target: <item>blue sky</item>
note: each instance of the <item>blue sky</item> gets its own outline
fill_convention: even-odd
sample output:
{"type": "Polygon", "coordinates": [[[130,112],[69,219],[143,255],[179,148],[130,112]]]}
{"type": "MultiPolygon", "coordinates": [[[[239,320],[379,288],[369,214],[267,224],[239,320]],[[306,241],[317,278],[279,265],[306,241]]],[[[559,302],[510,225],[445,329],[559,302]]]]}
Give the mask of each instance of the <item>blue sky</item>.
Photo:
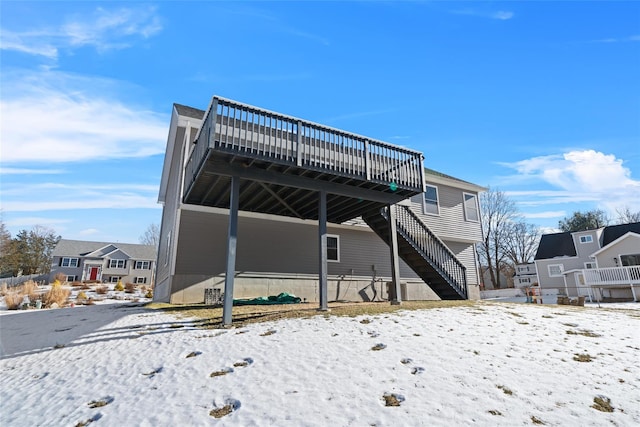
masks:
{"type": "Polygon", "coordinates": [[[161,210],[157,198],[172,102],[205,109],[214,94],[424,151],[426,166],[460,178],[507,192],[530,222],[549,229],[574,211],[601,208],[614,217],[617,208],[640,209],[640,2],[89,2],[2,2],[0,6],[1,116],[0,205],[2,219],[13,235],[36,224],[51,227],[65,238],[136,243],[149,224],[160,222],[161,210]]]}

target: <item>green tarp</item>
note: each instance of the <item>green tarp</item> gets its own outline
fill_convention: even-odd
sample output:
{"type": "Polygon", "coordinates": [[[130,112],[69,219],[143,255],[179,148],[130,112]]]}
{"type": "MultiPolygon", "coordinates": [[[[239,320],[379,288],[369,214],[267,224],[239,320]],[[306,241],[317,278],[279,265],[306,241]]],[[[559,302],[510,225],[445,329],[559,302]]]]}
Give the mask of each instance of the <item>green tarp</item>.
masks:
{"type": "Polygon", "coordinates": [[[233,306],[252,305],[260,305],[283,304],[295,304],[301,302],[301,298],[295,296],[295,295],[287,293],[281,293],[276,296],[260,297],[249,299],[233,299],[233,306]]]}

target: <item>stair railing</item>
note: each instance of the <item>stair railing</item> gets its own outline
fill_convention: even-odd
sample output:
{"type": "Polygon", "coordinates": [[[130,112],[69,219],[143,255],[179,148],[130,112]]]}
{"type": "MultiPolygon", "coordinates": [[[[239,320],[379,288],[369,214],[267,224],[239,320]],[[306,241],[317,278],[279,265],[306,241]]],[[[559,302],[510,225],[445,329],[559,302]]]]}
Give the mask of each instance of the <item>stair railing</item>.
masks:
{"type": "MultiPolygon", "coordinates": [[[[467,296],[466,268],[457,258],[453,252],[433,233],[409,207],[401,205],[396,205],[396,212],[397,228],[399,232],[420,254],[424,258],[429,261],[434,268],[446,279],[449,284],[458,290],[462,295],[467,296]]],[[[381,212],[385,219],[389,220],[387,210],[382,208],[381,212]]]]}

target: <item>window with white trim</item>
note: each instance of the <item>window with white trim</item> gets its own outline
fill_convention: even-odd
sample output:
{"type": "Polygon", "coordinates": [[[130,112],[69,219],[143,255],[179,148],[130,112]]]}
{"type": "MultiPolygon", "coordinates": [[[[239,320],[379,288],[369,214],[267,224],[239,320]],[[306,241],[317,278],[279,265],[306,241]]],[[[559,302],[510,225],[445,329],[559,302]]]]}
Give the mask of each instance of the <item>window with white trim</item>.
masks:
{"type": "Polygon", "coordinates": [[[550,264],[552,265],[548,265],[548,272],[550,277],[555,277],[562,276],[562,274],[564,270],[563,264],[550,264]]]}
{"type": "Polygon", "coordinates": [[[67,276],[66,277],[66,281],[69,282],[73,282],[77,281],[77,275],[69,275],[67,276]]]}
{"type": "Polygon", "coordinates": [[[339,235],[327,235],[327,262],[340,262],[339,239],[339,235]]]}
{"type": "Polygon", "coordinates": [[[640,254],[630,254],[628,255],[620,255],[620,258],[622,266],[633,266],[640,265],[640,254]]]}
{"type": "Polygon", "coordinates": [[[477,195],[468,193],[463,193],[464,207],[465,219],[468,221],[479,222],[479,210],[477,200],[477,195]]]}
{"type": "Polygon", "coordinates": [[[120,260],[115,259],[111,259],[110,261],[109,259],[109,268],[111,268],[122,269],[126,267],[126,260],[118,259],[120,260]]]}
{"type": "Polygon", "coordinates": [[[520,283],[529,283],[531,282],[530,278],[519,278],[520,283]]]}
{"type": "Polygon", "coordinates": [[[439,215],[438,191],[436,186],[426,185],[423,200],[424,198],[424,213],[426,214],[439,215]]]}
{"type": "Polygon", "coordinates": [[[78,267],[79,263],[79,259],[77,258],[63,257],[61,260],[60,266],[67,267],[78,267]]]}
{"type": "Polygon", "coordinates": [[[593,240],[592,236],[590,235],[584,235],[579,237],[580,243],[591,243],[593,240]]]}
{"type": "Polygon", "coordinates": [[[150,261],[136,261],[135,264],[134,269],[142,269],[146,270],[150,269],[150,261]]]}
{"type": "Polygon", "coordinates": [[[147,282],[147,277],[135,277],[134,279],[134,283],[137,284],[146,284],[147,282]]]}
{"type": "Polygon", "coordinates": [[[115,276],[111,276],[110,278],[110,282],[113,283],[117,283],[120,279],[119,277],[115,276]]]}
{"type": "Polygon", "coordinates": [[[584,263],[585,269],[592,269],[596,268],[596,263],[594,262],[586,262],[584,263]]]}

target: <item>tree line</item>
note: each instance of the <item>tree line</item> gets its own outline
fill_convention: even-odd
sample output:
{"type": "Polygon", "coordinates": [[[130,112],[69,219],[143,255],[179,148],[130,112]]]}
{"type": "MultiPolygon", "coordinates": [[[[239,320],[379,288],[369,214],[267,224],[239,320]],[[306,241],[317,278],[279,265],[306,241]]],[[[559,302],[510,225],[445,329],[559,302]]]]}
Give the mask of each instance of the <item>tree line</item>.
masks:
{"type": "Polygon", "coordinates": [[[52,254],[54,249],[61,237],[55,233],[55,231],[47,227],[36,225],[29,231],[25,230],[21,230],[16,236],[12,238],[4,223],[0,221],[0,275],[3,277],[34,274],[49,274],[51,267],[52,254]]]}
{"type": "MultiPolygon", "coordinates": [[[[496,290],[504,286],[503,277],[509,278],[513,276],[517,265],[532,262],[536,254],[542,231],[534,225],[527,222],[517,208],[514,202],[502,191],[491,188],[480,195],[482,234],[482,241],[478,246],[478,253],[481,265],[481,276],[486,270],[491,283],[496,290]]],[[[616,210],[617,220],[612,220],[603,210],[597,209],[584,212],[576,211],[570,216],[564,218],[558,222],[558,229],[562,232],[574,232],[600,228],[608,225],[640,222],[640,211],[634,213],[629,207],[616,210]]]]}

